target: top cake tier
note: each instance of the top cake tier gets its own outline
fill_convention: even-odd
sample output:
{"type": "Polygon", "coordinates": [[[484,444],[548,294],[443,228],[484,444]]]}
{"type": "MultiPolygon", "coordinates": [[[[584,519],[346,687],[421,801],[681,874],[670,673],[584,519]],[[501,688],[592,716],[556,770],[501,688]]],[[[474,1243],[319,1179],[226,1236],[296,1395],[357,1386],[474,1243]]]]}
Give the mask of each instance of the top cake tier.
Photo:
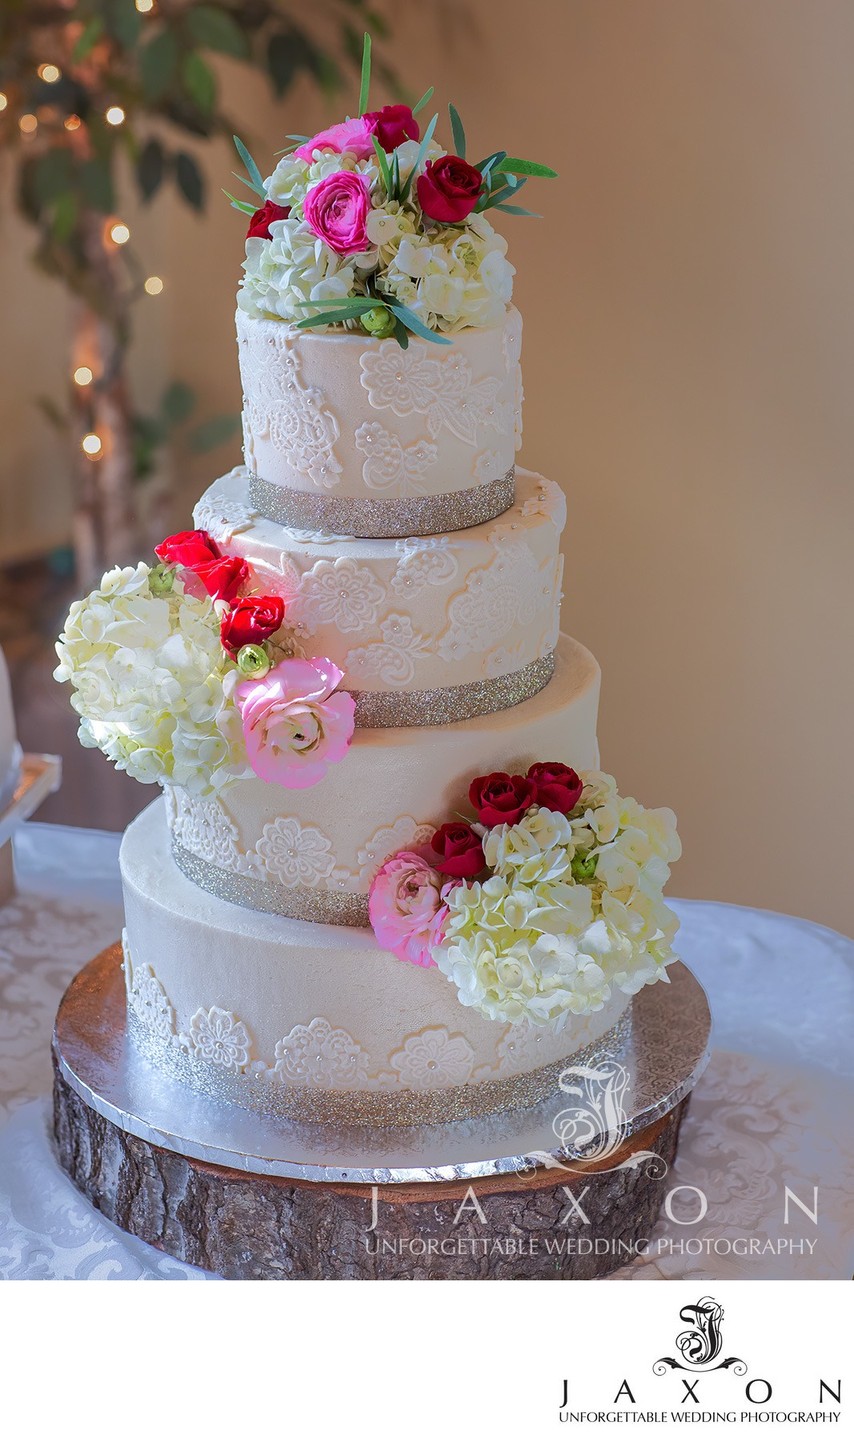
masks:
{"type": "Polygon", "coordinates": [[[521,316],[511,305],[502,326],[461,330],[446,346],[412,338],[405,350],[393,339],[373,339],[362,333],[306,333],[278,320],[257,318],[237,311],[237,332],[242,385],[245,458],[251,472],[253,505],[268,518],[285,525],[359,537],[406,537],[450,532],[480,524],[506,511],[514,501],[514,459],[521,440],[521,316]]]}

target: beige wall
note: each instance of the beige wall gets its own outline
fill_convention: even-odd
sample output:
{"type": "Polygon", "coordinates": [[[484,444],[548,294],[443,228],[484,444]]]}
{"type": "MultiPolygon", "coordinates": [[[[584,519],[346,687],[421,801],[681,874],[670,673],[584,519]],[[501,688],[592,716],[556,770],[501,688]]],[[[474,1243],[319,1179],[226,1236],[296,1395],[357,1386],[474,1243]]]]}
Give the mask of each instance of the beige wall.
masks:
{"type": "MultiPolygon", "coordinates": [[[[849,158],[854,119],[854,8],[842,0],[527,0],[397,6],[397,60],[416,90],[430,81],[461,106],[475,152],[503,144],[558,166],[560,181],[527,188],[544,221],[507,221],[525,321],[526,461],[565,485],[570,505],[565,625],[596,650],[605,673],[601,726],[603,758],[628,790],[678,809],[686,848],[675,891],[784,909],[854,932],[849,830],[852,801],[852,425],[854,199],[849,158]]],[[[214,202],[208,221],[165,211],[151,235],[152,263],[171,285],[137,357],[151,384],[154,356],[205,391],[211,408],[238,402],[230,316],[240,240],[232,214],[214,202]]],[[[0,398],[4,499],[21,475],[44,484],[50,446],[22,402],[30,367],[48,372],[56,363],[47,327],[55,293],[19,275],[12,260],[13,319],[24,337],[0,398]]],[[[258,137],[311,124],[296,102],[277,116],[246,86],[233,105],[258,137]]],[[[208,469],[198,462],[183,476],[188,493],[202,488],[208,469]]]]}

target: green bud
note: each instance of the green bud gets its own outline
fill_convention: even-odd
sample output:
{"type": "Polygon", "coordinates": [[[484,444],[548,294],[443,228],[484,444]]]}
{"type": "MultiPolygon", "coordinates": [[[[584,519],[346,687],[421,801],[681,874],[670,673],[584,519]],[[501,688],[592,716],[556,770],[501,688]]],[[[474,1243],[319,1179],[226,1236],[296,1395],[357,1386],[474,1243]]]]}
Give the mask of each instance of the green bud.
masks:
{"type": "Polygon", "coordinates": [[[149,588],[153,595],[168,595],[173,589],[175,567],[160,563],[150,570],[149,579],[149,588]]]}
{"type": "Polygon", "coordinates": [[[389,310],[381,306],[377,306],[361,315],[361,325],[366,332],[377,338],[383,338],[391,336],[395,332],[396,323],[395,318],[389,310]]]}
{"type": "Polygon", "coordinates": [[[250,677],[263,677],[271,669],[271,661],[264,648],[257,644],[248,644],[241,647],[237,655],[237,666],[242,673],[250,677]]]}
{"type": "Polygon", "coordinates": [[[579,882],[586,882],[591,880],[595,874],[598,858],[597,854],[589,854],[585,857],[582,853],[575,853],[571,861],[571,872],[574,879],[579,882]]]}

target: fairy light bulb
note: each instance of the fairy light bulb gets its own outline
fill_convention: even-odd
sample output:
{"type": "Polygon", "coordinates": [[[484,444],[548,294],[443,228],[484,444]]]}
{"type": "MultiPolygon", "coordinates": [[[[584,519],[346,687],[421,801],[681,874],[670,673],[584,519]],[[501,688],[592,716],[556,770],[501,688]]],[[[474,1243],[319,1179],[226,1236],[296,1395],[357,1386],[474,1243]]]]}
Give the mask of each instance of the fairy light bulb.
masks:
{"type": "Polygon", "coordinates": [[[38,129],[38,120],[35,114],[29,113],[21,115],[18,122],[21,133],[26,134],[32,134],[38,129]]]}
{"type": "Polygon", "coordinates": [[[74,382],[81,387],[86,387],[92,383],[94,376],[91,368],[84,365],[76,368],[73,374],[74,382]]]}
{"type": "Polygon", "coordinates": [[[72,114],[67,116],[63,122],[65,130],[69,132],[74,132],[81,128],[82,122],[81,118],[77,114],[72,114]]]}
{"type": "Polygon", "coordinates": [[[4,111],[8,105],[8,97],[4,92],[0,91],[0,112],[4,111]]]}
{"type": "Polygon", "coordinates": [[[119,105],[112,105],[105,111],[105,119],[108,124],[115,127],[121,125],[124,121],[126,117],[124,109],[119,105]]]}
{"type": "Polygon", "coordinates": [[[93,432],[85,434],[81,442],[81,449],[88,458],[95,459],[101,455],[103,446],[100,436],[93,432]]]}
{"type": "Polygon", "coordinates": [[[44,63],[38,67],[38,76],[44,82],[48,84],[53,84],[57,82],[61,79],[61,71],[58,66],[52,63],[44,63]]]}
{"type": "Polygon", "coordinates": [[[118,221],[110,223],[109,232],[109,236],[113,243],[119,246],[126,244],[130,238],[130,231],[128,226],[124,222],[118,221]]]}
{"type": "Polygon", "coordinates": [[[158,275],[153,275],[146,278],[144,285],[145,292],[149,295],[154,296],[161,294],[164,288],[164,282],[158,275]]]}
{"type": "Polygon", "coordinates": [[[149,13],[154,9],[154,0],[135,0],[135,7],[137,11],[144,14],[149,13]]]}

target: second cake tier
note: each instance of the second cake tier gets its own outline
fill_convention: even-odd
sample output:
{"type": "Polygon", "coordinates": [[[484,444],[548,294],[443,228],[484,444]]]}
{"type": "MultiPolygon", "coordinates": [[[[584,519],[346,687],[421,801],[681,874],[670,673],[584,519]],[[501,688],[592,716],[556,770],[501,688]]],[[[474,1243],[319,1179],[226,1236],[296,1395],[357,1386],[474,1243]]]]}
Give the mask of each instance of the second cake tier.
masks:
{"type": "Polygon", "coordinates": [[[308,656],[324,655],[343,671],[342,686],[357,697],[357,724],[380,727],[447,722],[507,707],[535,694],[551,677],[559,624],[562,566],[559,544],[566,517],[565,498],[557,485],[527,471],[518,471],[516,504],[502,516],[472,528],[431,538],[369,540],[288,529],[256,515],[250,503],[248,471],[239,468],[213,484],[193,511],[196,524],[250,566],[252,588],[282,595],[286,604],[286,624],[297,644],[308,656]]]}
{"type": "Polygon", "coordinates": [[[465,803],[470,782],[477,775],[497,771],[524,772],[533,761],[562,761],[578,769],[598,766],[596,728],[600,674],[595,658],[576,641],[563,636],[558,644],[554,679],[538,695],[517,707],[456,724],[383,730],[358,729],[345,761],[331,767],[319,785],[303,790],[288,790],[252,777],[235,782],[216,799],[198,800],[177,787],[165,790],[175,859],[184,873],[200,886],[235,903],[289,917],[349,925],[367,925],[367,893],[376,870],[391,853],[423,843],[465,803]]]}

